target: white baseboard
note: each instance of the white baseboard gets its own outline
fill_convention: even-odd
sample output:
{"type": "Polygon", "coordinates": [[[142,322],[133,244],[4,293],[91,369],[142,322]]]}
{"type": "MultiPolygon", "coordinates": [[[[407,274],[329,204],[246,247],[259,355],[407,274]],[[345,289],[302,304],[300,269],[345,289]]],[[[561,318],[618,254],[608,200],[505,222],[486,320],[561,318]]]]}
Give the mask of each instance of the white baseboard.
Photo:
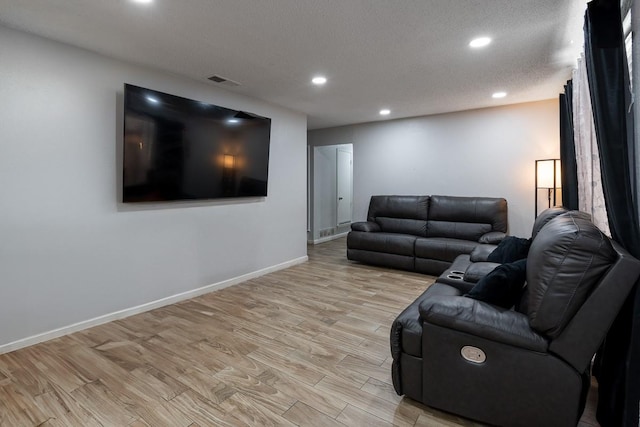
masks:
{"type": "Polygon", "coordinates": [[[348,231],[345,232],[325,237],[319,239],[308,241],[308,243],[313,244],[317,244],[326,242],[340,238],[346,236],[348,233],[348,231]]]}
{"type": "Polygon", "coordinates": [[[66,335],[95,326],[117,320],[189,299],[211,292],[235,285],[260,276],[297,265],[308,261],[308,256],[303,256],[295,259],[213,284],[167,297],[158,300],[83,321],[53,330],[11,342],[6,344],[0,345],[0,354],[6,353],[66,335]]]}

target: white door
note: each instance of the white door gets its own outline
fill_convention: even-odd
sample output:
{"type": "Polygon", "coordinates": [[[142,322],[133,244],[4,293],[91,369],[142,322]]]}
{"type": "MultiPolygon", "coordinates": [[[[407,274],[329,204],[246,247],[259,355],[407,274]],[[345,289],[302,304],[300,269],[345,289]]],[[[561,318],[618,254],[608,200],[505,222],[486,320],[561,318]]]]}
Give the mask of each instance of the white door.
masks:
{"type": "Polygon", "coordinates": [[[349,224],[352,220],[352,153],[338,149],[337,152],[337,225],[349,224]]]}

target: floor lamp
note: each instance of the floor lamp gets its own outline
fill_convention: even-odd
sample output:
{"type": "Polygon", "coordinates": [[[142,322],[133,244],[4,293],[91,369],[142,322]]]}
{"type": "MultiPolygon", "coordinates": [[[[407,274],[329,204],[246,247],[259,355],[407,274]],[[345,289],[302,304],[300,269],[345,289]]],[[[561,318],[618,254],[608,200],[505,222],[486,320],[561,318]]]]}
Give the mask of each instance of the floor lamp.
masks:
{"type": "Polygon", "coordinates": [[[561,166],[560,159],[544,159],[535,161],[535,182],[536,186],[535,203],[535,213],[536,217],[545,209],[561,204],[561,166]]]}

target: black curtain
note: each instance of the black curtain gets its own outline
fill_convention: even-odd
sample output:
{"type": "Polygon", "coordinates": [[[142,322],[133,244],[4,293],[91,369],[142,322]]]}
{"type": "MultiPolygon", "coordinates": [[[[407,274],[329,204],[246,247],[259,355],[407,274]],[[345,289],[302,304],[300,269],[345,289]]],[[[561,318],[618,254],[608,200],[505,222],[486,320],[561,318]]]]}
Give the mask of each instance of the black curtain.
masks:
{"type": "MultiPolygon", "coordinates": [[[[635,186],[635,157],[633,141],[633,115],[628,71],[620,12],[618,0],[594,0],[588,4],[585,20],[585,57],[600,159],[604,195],[612,237],[636,257],[640,257],[640,231],[635,186]]],[[[611,328],[597,357],[598,365],[595,371],[599,386],[597,418],[603,427],[631,426],[638,427],[639,419],[640,381],[640,294],[637,283],[611,328]]]]}
{"type": "Polygon", "coordinates": [[[573,98],[572,91],[572,82],[570,79],[565,86],[565,93],[560,95],[560,149],[561,167],[562,205],[566,208],[572,210],[579,210],[578,193],[577,168],[575,150],[575,146],[573,124],[573,115],[572,102],[573,98]]]}

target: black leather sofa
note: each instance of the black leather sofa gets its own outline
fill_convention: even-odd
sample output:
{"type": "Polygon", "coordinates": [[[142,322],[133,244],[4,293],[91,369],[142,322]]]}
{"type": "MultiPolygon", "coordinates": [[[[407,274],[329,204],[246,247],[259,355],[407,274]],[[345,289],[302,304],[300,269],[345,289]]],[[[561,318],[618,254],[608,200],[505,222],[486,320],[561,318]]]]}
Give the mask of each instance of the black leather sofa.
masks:
{"type": "Polygon", "coordinates": [[[624,301],[640,274],[640,262],[603,234],[583,215],[574,211],[556,216],[543,225],[532,241],[526,263],[526,286],[517,310],[502,308],[463,296],[464,291],[454,286],[437,282],[430,287],[398,316],[391,328],[392,376],[396,392],[433,407],[494,425],[507,426],[575,426],[581,416],[590,382],[590,363],[624,301]]]}
{"type": "Polygon", "coordinates": [[[366,222],[353,223],[347,239],[347,256],[349,260],[435,275],[439,275],[448,268],[458,255],[471,253],[479,244],[497,244],[505,237],[507,230],[507,201],[502,198],[468,197],[435,196],[372,196],[366,222]]]}

